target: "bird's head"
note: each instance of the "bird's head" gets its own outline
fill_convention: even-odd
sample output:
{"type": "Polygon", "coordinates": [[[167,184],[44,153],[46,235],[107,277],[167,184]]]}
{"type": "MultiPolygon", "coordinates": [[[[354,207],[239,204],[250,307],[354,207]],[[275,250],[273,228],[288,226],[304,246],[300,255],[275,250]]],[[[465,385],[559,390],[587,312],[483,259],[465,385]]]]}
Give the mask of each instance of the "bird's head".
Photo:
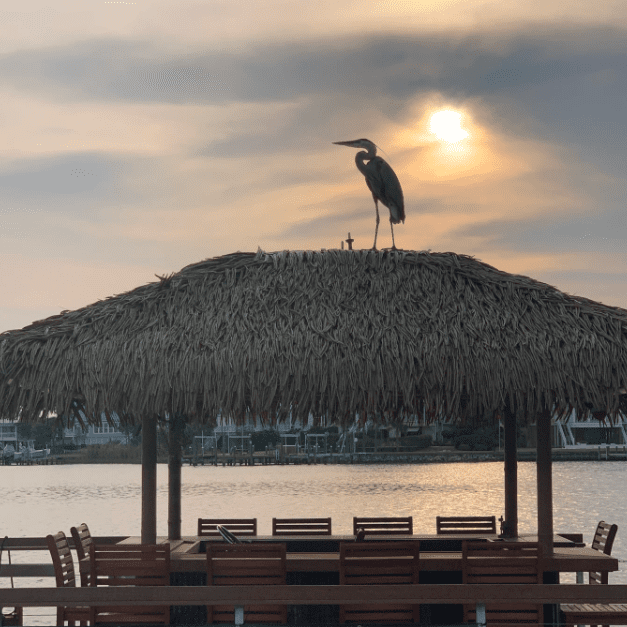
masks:
{"type": "Polygon", "coordinates": [[[355,148],[363,148],[372,153],[376,155],[376,150],[377,146],[371,141],[367,139],[360,139],[349,141],[333,142],[334,144],[347,146],[355,148]]]}

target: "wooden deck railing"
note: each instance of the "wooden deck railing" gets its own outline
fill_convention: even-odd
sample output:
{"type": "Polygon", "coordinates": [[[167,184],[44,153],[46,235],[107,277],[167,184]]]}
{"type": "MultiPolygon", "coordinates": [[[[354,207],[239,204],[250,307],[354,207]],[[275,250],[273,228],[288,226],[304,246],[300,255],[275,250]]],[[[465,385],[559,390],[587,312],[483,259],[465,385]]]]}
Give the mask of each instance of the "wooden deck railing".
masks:
{"type": "Polygon", "coordinates": [[[143,605],[203,605],[220,603],[237,605],[256,604],[323,605],[370,603],[374,597],[380,602],[395,604],[412,603],[448,603],[455,604],[478,603],[508,603],[503,599],[516,599],[519,603],[542,604],[571,603],[608,603],[625,601],[627,597],[627,585],[524,584],[410,584],[401,586],[389,585],[278,585],[222,586],[114,587],[78,588],[32,588],[0,589],[0,606],[9,607],[72,606],[89,605],[112,606],[139,603],[143,605]]]}
{"type": "MultiPolygon", "coordinates": [[[[0,582],[3,578],[16,577],[54,577],[55,575],[53,566],[50,557],[46,539],[45,537],[25,537],[21,538],[9,538],[4,542],[2,561],[0,565],[0,582]],[[45,563],[30,563],[26,564],[17,562],[17,564],[14,556],[11,564],[8,563],[7,552],[26,551],[41,551],[45,552],[45,563]]],[[[100,544],[116,544],[129,536],[99,536],[93,539],[100,544]]],[[[71,549],[75,549],[73,539],[68,536],[68,542],[71,549]]]]}
{"type": "MultiPolygon", "coordinates": [[[[43,550],[48,551],[46,536],[42,537],[26,537],[8,538],[4,544],[4,550],[17,551],[43,550]]],[[[116,544],[129,536],[99,536],[93,540],[99,544],[116,544]]],[[[70,548],[74,549],[74,543],[72,538],[68,536],[68,541],[70,548]]]]}

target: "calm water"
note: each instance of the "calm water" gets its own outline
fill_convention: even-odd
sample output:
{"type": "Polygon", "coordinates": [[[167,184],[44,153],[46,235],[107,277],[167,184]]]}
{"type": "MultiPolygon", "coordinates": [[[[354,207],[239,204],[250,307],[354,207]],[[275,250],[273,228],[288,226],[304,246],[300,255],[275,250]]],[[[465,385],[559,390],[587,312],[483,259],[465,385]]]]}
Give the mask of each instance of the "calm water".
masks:
{"type": "MultiPolygon", "coordinates": [[[[435,533],[435,515],[501,515],[503,511],[503,467],[501,463],[343,466],[184,467],[182,474],[182,535],[195,535],[197,517],[258,517],[259,534],[271,534],[271,517],[331,516],[335,533],[351,533],[353,515],[413,515],[415,533],[435,533]]],[[[93,535],[140,535],[141,466],[137,465],[77,465],[64,466],[0,467],[0,534],[11,536],[42,536],[62,530],[69,535],[70,526],[83,522],[88,524],[93,535]]],[[[599,520],[618,523],[619,529],[612,554],[627,559],[627,464],[619,462],[565,462],[554,465],[554,525],[556,532],[582,532],[588,544],[599,520]]],[[[521,533],[536,531],[536,480],[534,463],[519,463],[519,529],[521,533]]],[[[158,465],[158,535],[167,535],[167,465],[158,465]]],[[[50,610],[30,609],[27,624],[52,625],[53,621],[50,610]]],[[[13,552],[12,561],[44,561],[49,559],[47,552],[33,556],[13,552]]],[[[16,579],[16,585],[53,585],[49,579],[16,579]]],[[[611,576],[610,582],[627,584],[627,573],[623,571],[611,576]]],[[[11,584],[0,578],[2,588],[11,584]]]]}

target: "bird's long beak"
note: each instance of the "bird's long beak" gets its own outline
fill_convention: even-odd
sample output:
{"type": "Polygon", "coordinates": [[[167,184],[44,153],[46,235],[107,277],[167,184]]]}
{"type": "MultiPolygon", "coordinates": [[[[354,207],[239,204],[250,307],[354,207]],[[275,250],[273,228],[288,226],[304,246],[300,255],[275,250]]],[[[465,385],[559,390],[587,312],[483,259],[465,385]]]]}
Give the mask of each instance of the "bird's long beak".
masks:
{"type": "Polygon", "coordinates": [[[358,140],[354,140],[350,141],[346,141],[334,142],[332,144],[341,145],[352,147],[360,147],[358,143],[358,140]]]}

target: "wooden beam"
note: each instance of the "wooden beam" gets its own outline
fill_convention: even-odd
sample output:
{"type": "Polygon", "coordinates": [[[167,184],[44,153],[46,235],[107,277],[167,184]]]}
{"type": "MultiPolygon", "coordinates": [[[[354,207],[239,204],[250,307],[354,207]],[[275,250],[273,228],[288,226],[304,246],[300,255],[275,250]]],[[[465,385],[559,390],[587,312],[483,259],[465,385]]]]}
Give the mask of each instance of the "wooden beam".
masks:
{"type": "Polygon", "coordinates": [[[156,505],[157,483],[156,476],[157,442],[156,433],[157,417],[144,415],[142,419],[142,509],[141,540],[142,544],[156,544],[156,505]]]}
{"type": "Polygon", "coordinates": [[[535,604],[575,603],[602,603],[619,602],[627,597],[627,585],[586,586],[573,584],[413,584],[409,585],[271,585],[221,586],[185,586],[30,588],[0,589],[0,607],[31,607],[63,605],[69,607],[88,605],[110,606],[136,604],[147,605],[194,605],[217,604],[227,605],[272,604],[317,605],[354,604],[376,601],[386,603],[474,603],[478,601],[508,605],[515,598],[517,602],[535,604]]]}
{"type": "Polygon", "coordinates": [[[505,496],[504,500],[505,516],[503,535],[509,538],[514,538],[518,537],[518,513],[517,470],[517,431],[516,416],[507,405],[503,411],[504,437],[504,488],[505,496]]]}
{"type": "Polygon", "coordinates": [[[550,409],[546,409],[537,416],[537,506],[538,528],[538,539],[543,555],[548,556],[553,554],[553,512],[552,489],[552,453],[551,430],[551,413],[550,409]]]}
{"type": "Polygon", "coordinates": [[[171,540],[177,540],[181,539],[181,494],[182,486],[181,477],[182,455],[182,447],[181,438],[184,428],[184,423],[181,416],[176,415],[170,418],[168,436],[168,470],[169,474],[168,493],[168,538],[171,540]]]}
{"type": "MultiPolygon", "coordinates": [[[[4,543],[4,550],[18,551],[27,550],[44,550],[49,556],[46,537],[40,536],[35,537],[9,537],[4,543]]],[[[93,538],[94,542],[100,544],[116,544],[130,536],[98,536],[93,538]]],[[[70,548],[75,548],[74,542],[72,537],[67,538],[70,548]]],[[[2,571],[0,571],[0,575],[4,574],[4,568],[8,565],[5,563],[2,567],[2,571]]]]}

